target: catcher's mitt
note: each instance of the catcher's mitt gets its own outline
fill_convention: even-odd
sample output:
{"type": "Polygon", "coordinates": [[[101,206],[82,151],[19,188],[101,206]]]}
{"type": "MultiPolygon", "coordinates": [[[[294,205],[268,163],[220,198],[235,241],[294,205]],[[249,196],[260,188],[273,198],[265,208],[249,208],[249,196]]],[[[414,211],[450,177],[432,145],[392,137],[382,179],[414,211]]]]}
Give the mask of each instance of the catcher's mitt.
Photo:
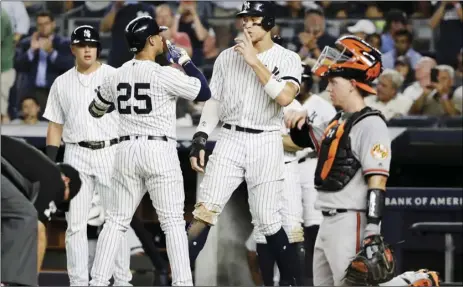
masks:
{"type": "Polygon", "coordinates": [[[364,239],[362,248],[359,253],[357,253],[355,257],[347,268],[344,281],[346,285],[355,286],[374,286],[391,280],[394,276],[395,263],[391,248],[386,244],[385,244],[381,235],[372,235],[364,239]]]}

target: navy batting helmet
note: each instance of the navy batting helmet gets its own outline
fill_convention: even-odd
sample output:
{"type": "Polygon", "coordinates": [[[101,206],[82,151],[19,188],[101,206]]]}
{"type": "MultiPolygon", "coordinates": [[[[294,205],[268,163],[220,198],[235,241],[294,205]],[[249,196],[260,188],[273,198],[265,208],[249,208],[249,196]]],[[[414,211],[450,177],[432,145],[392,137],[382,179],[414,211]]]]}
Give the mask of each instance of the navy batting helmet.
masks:
{"type": "Polygon", "coordinates": [[[147,39],[151,36],[157,35],[163,31],[167,30],[168,28],[164,26],[159,26],[155,20],[150,16],[142,16],[132,20],[126,27],[125,32],[126,39],[128,43],[130,51],[134,53],[140,52],[144,47],[147,39]]]}
{"type": "Polygon", "coordinates": [[[101,48],[99,32],[93,27],[89,25],[83,25],[74,29],[74,30],[71,36],[71,44],[73,45],[83,43],[93,43],[97,45],[98,49],[98,55],[100,54],[101,48]]]}
{"type": "Polygon", "coordinates": [[[263,17],[262,21],[260,24],[265,31],[270,31],[275,25],[275,8],[273,3],[269,1],[247,1],[243,3],[241,11],[237,13],[236,17],[252,16],[263,17]]]}

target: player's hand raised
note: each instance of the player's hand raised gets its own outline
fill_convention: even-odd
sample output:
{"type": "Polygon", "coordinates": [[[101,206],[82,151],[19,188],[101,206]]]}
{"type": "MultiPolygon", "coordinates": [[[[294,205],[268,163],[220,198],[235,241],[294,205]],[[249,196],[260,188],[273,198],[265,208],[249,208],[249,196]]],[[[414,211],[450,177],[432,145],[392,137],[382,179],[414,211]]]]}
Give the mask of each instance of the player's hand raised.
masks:
{"type": "Polygon", "coordinates": [[[241,54],[248,65],[252,66],[258,63],[257,52],[255,48],[253,46],[252,40],[247,30],[245,28],[244,30],[244,38],[236,38],[234,41],[238,43],[234,46],[234,51],[235,51],[241,54]]]}
{"type": "Polygon", "coordinates": [[[293,128],[297,127],[300,130],[306,121],[307,117],[307,113],[306,111],[294,110],[290,110],[286,112],[285,113],[284,118],[285,124],[287,128],[293,128]]]}
{"type": "Polygon", "coordinates": [[[185,64],[186,63],[191,60],[191,59],[188,54],[184,49],[177,47],[168,40],[166,40],[166,45],[168,49],[168,59],[171,63],[175,63],[181,65],[185,64]]]}

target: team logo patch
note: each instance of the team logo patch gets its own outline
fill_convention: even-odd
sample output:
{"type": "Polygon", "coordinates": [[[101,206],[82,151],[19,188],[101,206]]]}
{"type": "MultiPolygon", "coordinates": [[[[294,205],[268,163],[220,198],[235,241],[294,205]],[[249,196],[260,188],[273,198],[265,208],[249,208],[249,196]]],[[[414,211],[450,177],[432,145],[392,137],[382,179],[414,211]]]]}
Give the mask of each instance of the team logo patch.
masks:
{"type": "Polygon", "coordinates": [[[389,152],[386,146],[382,144],[375,144],[371,150],[371,154],[373,158],[378,159],[385,159],[388,157],[389,153],[389,152]]]}
{"type": "Polygon", "coordinates": [[[84,37],[89,38],[91,37],[91,33],[90,30],[86,29],[85,31],[84,29],[84,37]]]}
{"type": "Polygon", "coordinates": [[[246,10],[250,9],[250,2],[246,1],[244,4],[244,10],[246,10]]]}

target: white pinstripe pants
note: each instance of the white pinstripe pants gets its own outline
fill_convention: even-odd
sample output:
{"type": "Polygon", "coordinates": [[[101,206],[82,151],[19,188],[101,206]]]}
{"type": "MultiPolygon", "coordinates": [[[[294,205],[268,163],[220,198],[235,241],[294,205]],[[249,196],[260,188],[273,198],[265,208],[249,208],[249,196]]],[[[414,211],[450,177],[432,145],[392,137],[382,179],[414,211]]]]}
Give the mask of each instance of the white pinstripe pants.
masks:
{"type": "Polygon", "coordinates": [[[320,225],[323,219],[322,211],[315,209],[315,203],[317,196],[318,192],[315,188],[314,183],[315,172],[317,164],[318,158],[307,158],[304,162],[299,164],[300,177],[301,179],[303,212],[304,226],[309,227],[313,225],[320,225]]]}
{"type": "MultiPolygon", "coordinates": [[[[292,162],[285,164],[284,175],[284,186],[282,195],[282,207],[281,211],[282,215],[282,225],[288,237],[290,243],[304,242],[304,234],[302,226],[302,218],[303,214],[302,205],[302,199],[300,179],[297,159],[292,162]]],[[[266,244],[266,237],[255,227],[253,232],[255,241],[260,244],[266,244]]]]}
{"type": "Polygon", "coordinates": [[[211,224],[216,224],[217,218],[230,198],[232,194],[241,183],[246,180],[249,193],[249,202],[252,216],[261,233],[266,236],[275,234],[282,227],[281,204],[284,174],[283,147],[280,131],[266,132],[259,134],[254,134],[230,130],[222,128],[220,132],[218,141],[206,167],[205,176],[200,186],[196,207],[193,213],[195,217],[211,224]],[[206,216],[201,206],[208,210],[206,216]]]}
{"type": "Polygon", "coordinates": [[[149,140],[145,137],[119,143],[116,156],[113,180],[115,191],[110,199],[110,204],[108,210],[108,216],[99,237],[95,259],[91,274],[92,278],[91,286],[108,286],[114,266],[113,262],[122,238],[130,225],[131,219],[144,195],[148,190],[166,239],[167,251],[172,271],[172,285],[177,286],[192,286],[192,277],[190,267],[186,229],[186,224],[184,218],[184,197],[183,179],[176,148],[177,144],[174,140],[167,142],[155,140],[149,140]]]}
{"type": "MultiPolygon", "coordinates": [[[[103,208],[107,207],[108,197],[115,192],[111,187],[111,180],[114,164],[114,158],[116,146],[109,147],[97,150],[92,150],[87,148],[81,147],[76,144],[66,144],[64,158],[64,162],[70,164],[79,171],[82,182],[81,188],[77,196],[72,199],[69,210],[66,214],[66,218],[68,225],[66,232],[66,243],[67,269],[71,286],[87,286],[89,282],[88,276],[89,272],[88,262],[89,258],[87,231],[87,224],[93,196],[96,192],[101,196],[103,208]]],[[[130,269],[130,252],[125,236],[123,242],[116,259],[116,268],[114,272],[115,286],[130,286],[132,275],[130,269]]]]}

